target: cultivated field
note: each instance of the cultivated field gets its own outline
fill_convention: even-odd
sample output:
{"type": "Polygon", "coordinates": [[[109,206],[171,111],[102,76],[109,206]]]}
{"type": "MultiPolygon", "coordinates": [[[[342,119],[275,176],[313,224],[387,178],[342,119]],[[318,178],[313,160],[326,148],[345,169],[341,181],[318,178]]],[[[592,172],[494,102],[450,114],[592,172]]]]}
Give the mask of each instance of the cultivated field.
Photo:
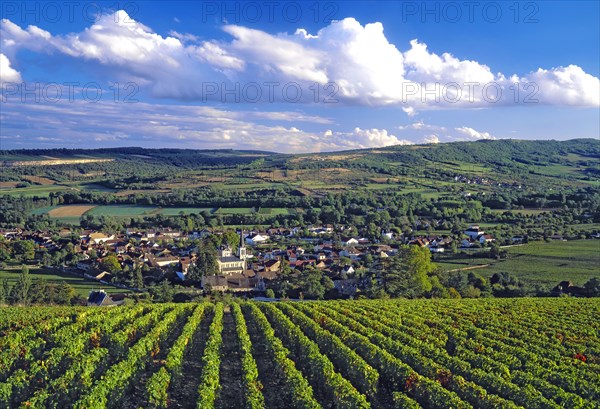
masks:
{"type": "Polygon", "coordinates": [[[96,207],[95,205],[69,205],[65,206],[62,206],[54,208],[48,212],[48,215],[53,218],[70,217],[81,217],[85,213],[90,210],[96,207]]]}
{"type": "Polygon", "coordinates": [[[3,407],[60,408],[336,408],[597,408],[600,400],[600,343],[597,318],[600,311],[599,299],[492,299],[484,300],[355,301],[338,302],[211,304],[162,304],[109,308],[0,308],[0,403],[3,407]]]}

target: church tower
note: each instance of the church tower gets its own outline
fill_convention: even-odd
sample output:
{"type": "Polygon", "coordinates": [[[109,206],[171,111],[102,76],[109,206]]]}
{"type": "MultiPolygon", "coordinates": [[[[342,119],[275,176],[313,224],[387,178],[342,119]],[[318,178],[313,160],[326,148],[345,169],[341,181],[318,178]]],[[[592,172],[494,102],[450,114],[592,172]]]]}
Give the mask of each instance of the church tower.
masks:
{"type": "Polygon", "coordinates": [[[243,232],[243,228],[240,233],[240,245],[238,249],[238,256],[243,262],[243,266],[244,272],[246,269],[246,250],[244,237],[243,232]]]}

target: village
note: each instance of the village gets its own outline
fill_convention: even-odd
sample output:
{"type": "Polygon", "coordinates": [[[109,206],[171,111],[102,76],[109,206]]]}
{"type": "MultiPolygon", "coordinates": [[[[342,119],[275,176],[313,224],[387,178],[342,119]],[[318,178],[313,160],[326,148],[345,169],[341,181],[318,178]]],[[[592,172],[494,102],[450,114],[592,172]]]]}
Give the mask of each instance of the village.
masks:
{"type": "MultiPolygon", "coordinates": [[[[365,272],[383,259],[396,255],[401,245],[413,245],[427,248],[433,253],[443,253],[458,248],[465,250],[490,245],[495,239],[475,224],[464,230],[460,240],[447,235],[408,235],[382,231],[379,241],[345,234],[356,230],[350,226],[324,224],[299,228],[270,228],[263,230],[236,231],[238,239],[233,243],[225,241],[215,249],[216,271],[211,275],[197,269],[199,246],[212,235],[219,237],[227,232],[218,228],[186,232],[168,228],[158,229],[143,229],[129,228],[120,233],[112,234],[100,231],[63,228],[60,232],[40,231],[27,231],[19,229],[0,230],[5,241],[30,241],[34,243],[34,260],[42,266],[54,268],[111,286],[133,291],[142,291],[148,285],[155,285],[166,279],[175,284],[210,291],[263,294],[271,282],[284,274],[298,274],[307,269],[316,270],[332,279],[339,296],[352,297],[365,286],[365,272]],[[194,280],[198,275],[202,280],[194,280]]],[[[230,229],[228,238],[234,233],[230,229]]]]}

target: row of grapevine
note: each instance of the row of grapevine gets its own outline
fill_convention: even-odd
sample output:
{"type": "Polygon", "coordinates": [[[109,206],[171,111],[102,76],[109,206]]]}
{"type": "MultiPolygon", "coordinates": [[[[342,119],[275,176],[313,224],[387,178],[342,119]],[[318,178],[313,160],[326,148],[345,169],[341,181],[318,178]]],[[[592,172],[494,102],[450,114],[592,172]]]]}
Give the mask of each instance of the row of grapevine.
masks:
{"type": "Polygon", "coordinates": [[[321,409],[322,407],[314,397],[312,388],[306,379],[296,367],[295,363],[289,357],[289,351],[283,345],[280,339],[276,337],[273,329],[263,312],[254,304],[245,304],[244,309],[253,324],[257,326],[264,340],[265,345],[269,350],[272,360],[275,364],[278,370],[277,376],[281,378],[289,391],[291,396],[291,407],[299,409],[303,408],[308,409],[321,409]]]}
{"type": "Polygon", "coordinates": [[[128,387],[131,380],[138,372],[142,370],[150,359],[157,354],[162,342],[166,339],[168,334],[173,328],[178,319],[186,313],[187,306],[185,307],[177,307],[172,311],[165,315],[157,325],[151,329],[149,333],[137,341],[129,350],[125,359],[121,361],[109,368],[98,382],[94,384],[93,388],[74,405],[74,409],[103,409],[109,407],[109,401],[113,404],[119,400],[128,387]]]}
{"type": "Polygon", "coordinates": [[[216,304],[213,320],[209,328],[208,340],[203,354],[202,361],[203,365],[198,394],[197,409],[206,409],[213,408],[216,398],[219,386],[219,381],[220,365],[221,361],[220,356],[220,351],[222,343],[223,318],[224,308],[222,302],[216,304]]]}
{"type": "Polygon", "coordinates": [[[554,409],[563,408],[600,409],[600,351],[599,300],[550,299],[546,300],[401,300],[271,303],[193,304],[156,304],[110,308],[59,308],[54,315],[49,308],[0,308],[0,343],[0,408],[66,409],[133,409],[139,407],[159,409],[189,405],[210,409],[234,402],[246,409],[262,409],[269,407],[310,408],[410,408],[554,409]]]}
{"type": "Polygon", "coordinates": [[[371,407],[365,396],[359,393],[349,381],[336,372],[333,364],[319,349],[316,343],[304,335],[301,329],[296,326],[281,311],[271,304],[267,303],[260,306],[274,325],[278,335],[294,354],[300,367],[309,374],[309,378],[313,380],[313,386],[322,393],[326,400],[334,403],[337,408],[366,408],[371,407]]]}
{"type": "Polygon", "coordinates": [[[418,374],[415,370],[392,354],[372,339],[377,333],[364,327],[362,331],[356,331],[363,326],[359,324],[349,327],[340,323],[347,317],[333,310],[327,310],[325,314],[318,309],[314,304],[308,305],[299,304],[293,306],[300,309],[321,324],[325,329],[336,334],[356,350],[370,364],[379,371],[392,390],[406,393],[425,407],[438,408],[447,408],[449,404],[457,408],[471,408],[469,404],[463,401],[455,394],[443,388],[439,383],[418,374]]]}
{"type": "Polygon", "coordinates": [[[33,383],[37,387],[42,386],[46,379],[52,379],[69,368],[83,353],[93,346],[91,340],[99,333],[110,333],[122,323],[134,318],[143,311],[142,307],[136,307],[127,312],[107,318],[101,315],[91,315],[72,325],[62,327],[55,333],[50,335],[48,339],[48,345],[55,347],[44,352],[38,360],[30,355],[26,357],[27,371],[24,375],[22,370],[18,370],[4,382],[0,383],[0,403],[13,404],[26,400],[34,388],[33,383]]]}
{"type": "Polygon", "coordinates": [[[148,401],[153,407],[162,408],[166,408],[168,401],[168,389],[173,378],[181,376],[181,371],[184,355],[186,348],[194,336],[207,308],[207,304],[200,304],[194,310],[190,316],[179,337],[170,348],[164,364],[149,380],[147,384],[147,389],[148,401]]]}
{"type": "Polygon", "coordinates": [[[378,392],[379,373],[368,364],[353,350],[346,346],[340,338],[333,334],[323,329],[315,322],[299,311],[286,304],[278,304],[278,306],[297,326],[303,330],[306,335],[317,343],[321,351],[324,352],[339,369],[340,373],[352,382],[361,392],[367,396],[373,396],[378,392]]]}
{"type": "MultiPolygon", "coordinates": [[[[452,348],[455,355],[454,359],[460,359],[469,364],[486,372],[504,373],[506,378],[512,379],[516,385],[507,385],[505,379],[488,380],[494,385],[503,385],[507,395],[522,395],[515,389],[532,388],[537,389],[546,397],[552,399],[560,405],[566,404],[570,407],[581,407],[586,404],[583,398],[572,392],[576,392],[589,399],[596,400],[600,396],[598,386],[600,375],[591,372],[587,373],[585,365],[567,366],[532,353],[520,347],[512,347],[493,339],[494,334],[498,339],[502,337],[489,332],[482,336],[482,331],[475,327],[464,326],[457,320],[453,326],[436,323],[444,328],[446,334],[452,342],[452,348]],[[562,380],[555,385],[545,379],[562,380]],[[561,369],[561,373],[556,373],[549,368],[561,369]],[[563,390],[560,385],[565,385],[568,391],[563,390]],[[596,382],[588,382],[594,377],[596,377],[596,382]],[[568,380],[577,381],[573,383],[568,380]]],[[[400,331],[392,331],[391,336],[410,342],[415,340],[407,340],[405,333],[409,331],[409,327],[398,324],[398,320],[394,319],[393,313],[387,314],[381,309],[370,314],[360,307],[353,307],[354,311],[359,311],[361,315],[372,319],[371,324],[375,325],[388,317],[386,323],[400,331]]],[[[426,342],[420,344],[423,353],[431,356],[436,354],[433,339],[425,338],[426,342]]],[[[524,404],[533,405],[532,398],[522,397],[524,404]]],[[[551,406],[554,404],[540,401],[538,407],[551,406]]]]}
{"type": "Polygon", "coordinates": [[[252,345],[245,321],[240,306],[235,303],[231,306],[235,323],[237,335],[241,352],[241,360],[243,375],[244,400],[246,409],[261,409],[265,407],[264,395],[261,393],[262,386],[258,378],[258,370],[256,362],[252,354],[252,345]]]}

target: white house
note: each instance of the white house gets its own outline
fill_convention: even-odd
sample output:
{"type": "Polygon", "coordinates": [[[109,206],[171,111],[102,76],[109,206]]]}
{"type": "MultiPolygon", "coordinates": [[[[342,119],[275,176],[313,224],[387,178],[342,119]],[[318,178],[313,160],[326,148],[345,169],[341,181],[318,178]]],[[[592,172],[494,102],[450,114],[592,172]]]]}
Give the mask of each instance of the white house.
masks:
{"type": "Polygon", "coordinates": [[[344,239],[342,242],[343,245],[346,246],[356,245],[360,242],[356,239],[354,238],[350,238],[348,239],[344,239]]]}
{"type": "Polygon", "coordinates": [[[482,231],[478,225],[473,225],[466,229],[463,233],[468,236],[470,237],[468,238],[474,239],[484,234],[486,232],[482,231]]]}
{"type": "Polygon", "coordinates": [[[269,238],[270,237],[266,235],[257,234],[250,236],[249,236],[245,239],[247,243],[251,245],[255,245],[266,242],[269,238]]]}
{"type": "Polygon", "coordinates": [[[394,233],[392,232],[385,232],[383,233],[382,234],[382,238],[392,240],[394,237],[394,233]]]}
{"type": "Polygon", "coordinates": [[[490,243],[496,240],[490,235],[488,234],[484,234],[478,237],[479,241],[481,244],[490,243]]]}

